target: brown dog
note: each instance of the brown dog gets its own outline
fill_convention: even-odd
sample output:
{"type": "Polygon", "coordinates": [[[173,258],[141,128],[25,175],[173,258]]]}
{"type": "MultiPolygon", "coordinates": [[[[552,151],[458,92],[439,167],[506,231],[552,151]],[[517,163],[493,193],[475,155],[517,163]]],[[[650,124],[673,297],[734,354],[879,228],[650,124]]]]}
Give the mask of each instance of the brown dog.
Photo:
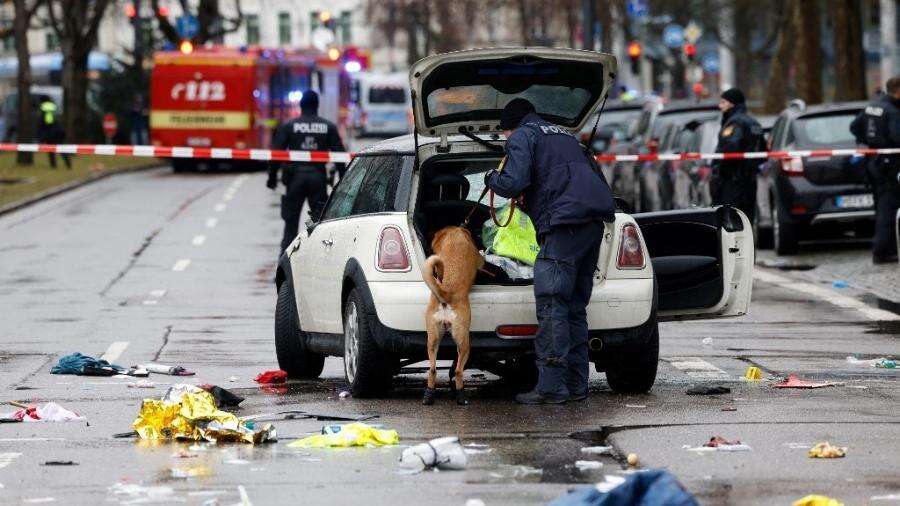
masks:
{"type": "Polygon", "coordinates": [[[423,277],[432,294],[425,316],[427,335],[427,351],[430,365],[427,380],[427,385],[422,404],[429,405],[433,404],[436,393],[435,387],[436,377],[436,360],[440,341],[448,329],[457,345],[458,353],[454,375],[457,403],[463,405],[469,404],[463,392],[463,373],[470,350],[469,336],[471,320],[471,313],[469,295],[478,271],[484,265],[484,259],[479,253],[469,230],[462,227],[449,226],[438,231],[432,241],[432,250],[434,254],[425,261],[423,269],[423,277]]]}

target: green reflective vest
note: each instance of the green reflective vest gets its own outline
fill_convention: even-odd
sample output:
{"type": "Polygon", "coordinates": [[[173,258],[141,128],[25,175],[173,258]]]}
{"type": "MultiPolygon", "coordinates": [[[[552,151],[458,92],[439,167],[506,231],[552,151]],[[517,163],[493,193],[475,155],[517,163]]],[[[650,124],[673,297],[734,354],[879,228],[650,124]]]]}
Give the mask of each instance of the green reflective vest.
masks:
{"type": "Polygon", "coordinates": [[[57,106],[54,102],[50,101],[44,101],[40,106],[40,111],[42,112],[43,120],[43,125],[53,125],[55,121],[55,115],[57,111],[57,106]]]}

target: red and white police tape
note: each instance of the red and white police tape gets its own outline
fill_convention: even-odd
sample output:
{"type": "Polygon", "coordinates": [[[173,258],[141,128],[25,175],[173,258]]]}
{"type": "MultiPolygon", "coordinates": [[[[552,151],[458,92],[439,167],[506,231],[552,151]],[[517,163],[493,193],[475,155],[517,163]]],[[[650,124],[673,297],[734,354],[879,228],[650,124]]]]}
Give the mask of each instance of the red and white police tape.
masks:
{"type": "MultiPolygon", "coordinates": [[[[251,160],[264,161],[334,163],[348,163],[356,154],[351,152],[307,151],[189,147],[65,144],[28,144],[0,143],[0,151],[49,152],[55,153],[169,158],[251,160]]],[[[787,159],[815,157],[866,156],[900,154],[900,148],[857,148],[855,149],[826,149],[810,150],[712,153],[630,154],[623,155],[605,154],[596,155],[596,159],[601,162],[688,161],[693,160],[787,159]]]]}

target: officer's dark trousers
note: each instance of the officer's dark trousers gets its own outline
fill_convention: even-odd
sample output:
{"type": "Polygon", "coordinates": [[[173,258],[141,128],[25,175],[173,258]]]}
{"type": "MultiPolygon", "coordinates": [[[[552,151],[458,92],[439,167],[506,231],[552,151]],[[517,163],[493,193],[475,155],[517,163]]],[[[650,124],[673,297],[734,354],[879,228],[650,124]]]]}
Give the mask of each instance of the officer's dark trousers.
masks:
{"type": "Polygon", "coordinates": [[[306,201],[309,207],[310,217],[319,218],[327,198],[327,181],[324,171],[310,168],[296,169],[287,168],[284,173],[283,180],[287,187],[287,191],[281,201],[281,216],[285,223],[284,228],[284,233],[281,245],[281,253],[285,250],[297,235],[300,217],[304,201],[306,201]]]}
{"type": "Polygon", "coordinates": [[[740,209],[747,216],[751,223],[755,222],[755,218],[757,205],[757,182],[755,177],[745,178],[734,176],[714,176],[710,183],[712,202],[715,205],[728,205],[740,209]]]}
{"type": "Polygon", "coordinates": [[[588,353],[588,329],[585,309],[590,299],[599,251],[604,229],[601,222],[582,225],[559,227],[542,236],[540,250],[534,268],[534,287],[539,328],[535,341],[536,362],[539,372],[537,391],[544,396],[561,397],[586,394],[588,385],[589,362],[588,353]]]}
{"type": "MultiPolygon", "coordinates": [[[[890,166],[891,161],[879,157],[869,169],[874,188],[874,196],[876,212],[875,225],[875,233],[873,241],[873,256],[882,257],[889,257],[898,255],[896,235],[896,215],[900,202],[900,183],[896,180],[898,169],[890,166]]],[[[896,159],[895,163],[900,163],[900,159],[896,159]]]]}

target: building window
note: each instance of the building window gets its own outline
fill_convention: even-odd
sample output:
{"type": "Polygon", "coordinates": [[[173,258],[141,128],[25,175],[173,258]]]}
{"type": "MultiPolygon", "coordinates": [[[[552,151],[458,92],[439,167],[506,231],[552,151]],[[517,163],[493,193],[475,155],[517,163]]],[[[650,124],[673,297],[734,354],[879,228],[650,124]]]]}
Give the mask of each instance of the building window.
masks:
{"type": "Polygon", "coordinates": [[[310,11],[310,33],[314,32],[314,31],[322,26],[319,17],[320,11],[310,11]]]}
{"type": "Polygon", "coordinates": [[[341,40],[343,45],[352,45],[351,16],[351,11],[342,11],[340,15],[339,23],[340,27],[340,32],[341,40]]]}
{"type": "Polygon", "coordinates": [[[246,17],[246,45],[258,45],[260,40],[259,17],[257,14],[248,14],[246,17]]]}
{"type": "Polygon", "coordinates": [[[278,19],[279,41],[280,45],[289,45],[292,43],[291,38],[291,20],[290,13],[286,12],[280,12],[278,15],[278,19]]]}
{"type": "Polygon", "coordinates": [[[45,34],[46,51],[54,51],[59,49],[59,39],[56,34],[52,29],[48,29],[45,34]]]}

